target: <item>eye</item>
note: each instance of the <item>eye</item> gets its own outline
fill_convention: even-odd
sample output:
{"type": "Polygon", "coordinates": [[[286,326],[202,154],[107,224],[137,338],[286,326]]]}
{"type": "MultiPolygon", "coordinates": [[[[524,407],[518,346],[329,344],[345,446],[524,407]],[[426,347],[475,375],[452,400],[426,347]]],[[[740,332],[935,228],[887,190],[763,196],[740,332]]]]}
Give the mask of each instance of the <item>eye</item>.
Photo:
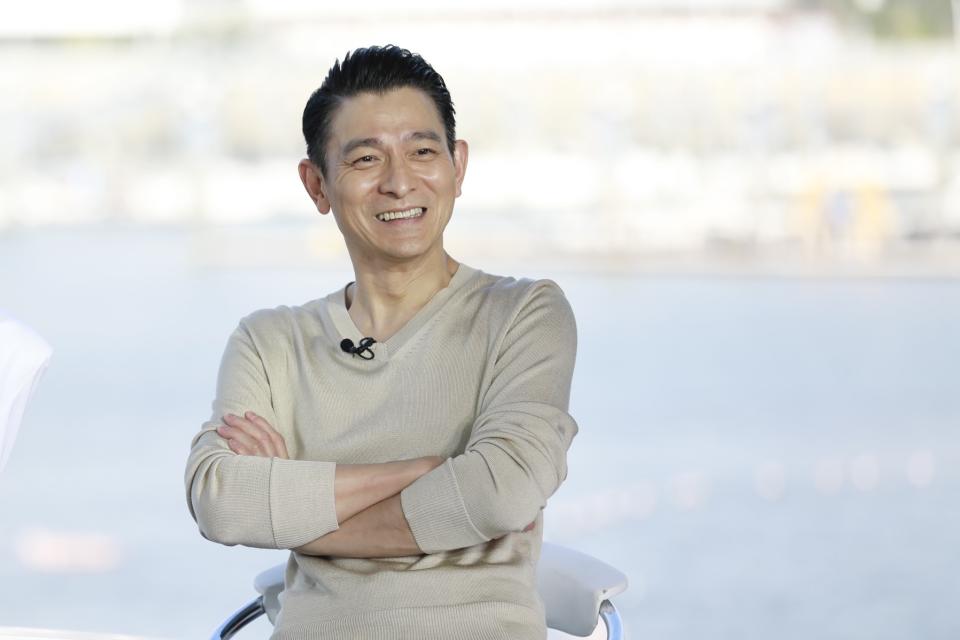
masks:
{"type": "Polygon", "coordinates": [[[376,157],[372,155],[364,155],[354,160],[351,164],[356,165],[362,165],[369,164],[375,161],[376,157]]]}
{"type": "Polygon", "coordinates": [[[416,155],[422,157],[427,157],[431,155],[435,155],[437,153],[434,149],[430,148],[421,148],[416,151],[416,155]]]}

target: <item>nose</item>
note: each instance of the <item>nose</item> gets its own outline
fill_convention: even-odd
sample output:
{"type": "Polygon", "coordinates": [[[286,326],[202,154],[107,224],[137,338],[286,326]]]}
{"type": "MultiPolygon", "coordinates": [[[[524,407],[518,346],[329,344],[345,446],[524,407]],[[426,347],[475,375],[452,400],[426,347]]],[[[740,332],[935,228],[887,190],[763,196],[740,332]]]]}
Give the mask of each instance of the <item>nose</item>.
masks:
{"type": "Polygon", "coordinates": [[[382,194],[391,195],[397,198],[402,198],[408,193],[415,188],[415,177],[403,159],[394,157],[390,159],[382,174],[379,189],[382,194]]]}

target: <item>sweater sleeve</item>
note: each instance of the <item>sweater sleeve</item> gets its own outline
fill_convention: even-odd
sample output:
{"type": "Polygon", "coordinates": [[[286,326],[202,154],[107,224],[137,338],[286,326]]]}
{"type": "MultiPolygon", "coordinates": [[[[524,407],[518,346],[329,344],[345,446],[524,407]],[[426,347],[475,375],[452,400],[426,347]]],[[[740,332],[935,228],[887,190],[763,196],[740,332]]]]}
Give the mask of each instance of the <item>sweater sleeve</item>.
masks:
{"type": "Polygon", "coordinates": [[[268,548],[292,548],[302,545],[338,528],[334,498],[335,463],[238,455],[229,449],[226,441],[216,431],[226,413],[242,416],[245,411],[252,411],[265,418],[290,443],[292,437],[278,421],[272,403],[269,380],[263,360],[248,327],[242,322],[229,339],[220,365],[213,414],[193,440],[185,475],[188,506],[204,537],[223,544],[268,548]]]}
{"type": "Polygon", "coordinates": [[[400,494],[404,513],[419,547],[427,554],[475,545],[522,529],[534,520],[567,475],[566,454],[578,427],[567,411],[576,350],[576,326],[572,311],[558,285],[546,280],[535,283],[527,293],[495,350],[489,385],[482,392],[480,409],[463,454],[451,458],[410,485],[400,494]]]}

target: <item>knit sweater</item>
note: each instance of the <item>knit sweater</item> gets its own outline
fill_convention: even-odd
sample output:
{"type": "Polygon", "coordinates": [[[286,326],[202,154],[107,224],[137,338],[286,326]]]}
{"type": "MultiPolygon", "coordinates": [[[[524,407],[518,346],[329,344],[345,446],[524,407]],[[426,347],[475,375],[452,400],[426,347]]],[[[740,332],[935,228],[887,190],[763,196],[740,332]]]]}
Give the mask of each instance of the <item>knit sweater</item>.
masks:
{"type": "Polygon", "coordinates": [[[344,354],[339,344],[346,337],[357,343],[363,337],[348,314],[344,289],[303,305],[258,311],[243,319],[229,339],[221,364],[212,416],[194,439],[185,478],[189,508],[204,537],[224,544],[286,549],[298,547],[338,528],[333,498],[336,463],[377,463],[437,454],[447,460],[401,491],[402,508],[422,555],[365,559],[290,554],[273,640],[313,640],[319,638],[388,638],[541,639],[546,635],[543,606],[536,593],[535,571],[542,539],[542,508],[566,476],[566,453],[578,428],[567,412],[576,347],[576,328],[571,308],[556,283],[493,276],[461,264],[453,278],[392,337],[373,345],[374,360],[344,354]],[[249,410],[261,415],[284,436],[290,459],[235,455],[216,431],[224,414],[249,410]]]}

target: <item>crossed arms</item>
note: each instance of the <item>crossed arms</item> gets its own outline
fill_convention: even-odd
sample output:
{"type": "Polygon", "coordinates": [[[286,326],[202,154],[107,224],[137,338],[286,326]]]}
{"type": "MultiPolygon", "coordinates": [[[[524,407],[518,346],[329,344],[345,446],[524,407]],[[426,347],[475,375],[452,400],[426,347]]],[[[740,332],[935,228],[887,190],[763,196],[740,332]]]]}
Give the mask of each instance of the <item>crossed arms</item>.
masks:
{"type": "Polygon", "coordinates": [[[260,312],[243,321],[230,339],[221,366],[213,417],[195,437],[185,476],[189,508],[205,537],[229,545],[292,549],[311,555],[377,557],[433,553],[476,545],[528,527],[566,476],[566,452],[578,428],[566,411],[576,348],[576,327],[568,304],[557,286],[542,280],[513,298],[489,306],[506,314],[501,334],[491,334],[492,351],[478,397],[476,415],[464,449],[449,458],[426,457],[377,464],[351,465],[325,461],[288,459],[286,446],[296,434],[277,433],[273,391],[297,390],[285,376],[285,364],[303,354],[277,350],[292,321],[283,311],[260,312]]]}
{"type": "MultiPolygon", "coordinates": [[[[339,528],[299,547],[295,551],[308,555],[371,558],[421,554],[402,510],[399,493],[415,480],[441,464],[443,460],[439,455],[375,464],[337,464],[334,485],[335,506],[339,528]]],[[[262,417],[248,411],[242,417],[229,414],[224,416],[224,425],[216,430],[227,442],[231,450],[240,455],[251,455],[288,459],[286,445],[281,435],[262,417]]]]}

